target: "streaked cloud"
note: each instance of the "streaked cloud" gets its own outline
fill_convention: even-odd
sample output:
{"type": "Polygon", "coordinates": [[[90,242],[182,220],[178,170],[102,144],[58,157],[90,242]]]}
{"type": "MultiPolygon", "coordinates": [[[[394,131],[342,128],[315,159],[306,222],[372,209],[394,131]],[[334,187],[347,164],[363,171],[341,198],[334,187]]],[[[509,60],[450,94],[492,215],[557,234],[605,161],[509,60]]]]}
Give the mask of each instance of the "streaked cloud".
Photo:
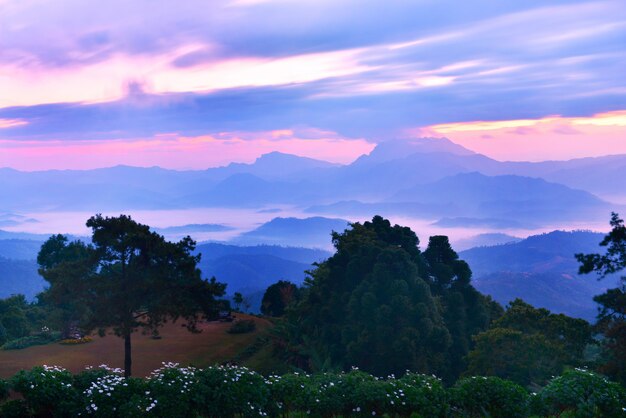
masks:
{"type": "MultiPolygon", "coordinates": [[[[513,2],[433,0],[415,2],[391,1],[382,6],[378,0],[218,0],[207,2],[192,0],[174,5],[166,0],[109,1],[95,5],[79,0],[41,2],[34,0],[3,0],[0,4],[0,122],[1,129],[0,138],[6,141],[154,141],[164,132],[174,132],[180,137],[216,136],[221,132],[270,132],[306,126],[338,134],[345,140],[366,138],[370,141],[391,139],[415,127],[454,125],[461,122],[536,121],[557,114],[566,119],[626,110],[626,52],[623,47],[626,36],[626,8],[621,0],[591,1],[566,0],[513,2]]],[[[535,124],[504,128],[493,124],[491,131],[536,129],[535,124]]],[[[569,122],[560,127],[561,133],[578,127],[569,122]]]]}
{"type": "Polygon", "coordinates": [[[26,121],[18,119],[0,119],[0,129],[4,129],[17,127],[20,126],[25,125],[28,123],[26,121]]]}
{"type": "Polygon", "coordinates": [[[569,117],[553,116],[537,119],[490,121],[475,121],[434,125],[409,132],[416,136],[445,136],[468,148],[500,160],[535,161],[550,159],[562,159],[601,156],[609,154],[626,154],[626,111],[614,111],[594,115],[590,117],[569,117]]]}
{"type": "Polygon", "coordinates": [[[332,132],[304,128],[300,130],[288,129],[264,132],[224,132],[213,135],[185,136],[173,133],[157,135],[145,138],[65,141],[61,140],[28,141],[0,140],[0,146],[5,152],[0,153],[0,166],[8,166],[21,170],[29,171],[53,169],[84,169],[115,166],[119,164],[144,167],[157,166],[172,169],[194,169],[201,170],[206,168],[226,165],[231,162],[252,162],[261,154],[277,151],[327,160],[338,163],[349,163],[361,155],[371,151],[375,145],[362,139],[346,139],[332,132]]]}

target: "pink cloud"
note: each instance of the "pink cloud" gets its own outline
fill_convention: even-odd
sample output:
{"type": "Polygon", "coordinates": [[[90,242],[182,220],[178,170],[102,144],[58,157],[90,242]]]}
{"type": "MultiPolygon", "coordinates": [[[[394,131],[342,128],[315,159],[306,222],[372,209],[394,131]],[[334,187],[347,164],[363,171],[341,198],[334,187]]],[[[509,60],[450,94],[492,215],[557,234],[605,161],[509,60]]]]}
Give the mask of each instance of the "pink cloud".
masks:
{"type": "Polygon", "coordinates": [[[417,135],[436,136],[444,136],[461,145],[478,152],[500,160],[527,161],[538,161],[550,159],[565,159],[616,154],[626,154],[626,109],[598,114],[588,117],[571,117],[551,116],[535,119],[492,121],[477,121],[441,124],[429,126],[412,132],[417,135]]]}
{"type": "Polygon", "coordinates": [[[339,163],[348,163],[373,149],[374,145],[362,139],[349,139],[340,137],[336,134],[318,130],[319,135],[314,139],[310,138],[313,130],[307,130],[309,137],[301,138],[292,130],[286,129],[265,132],[245,133],[231,132],[190,137],[176,134],[164,134],[149,138],[93,141],[0,141],[0,165],[27,171],[54,169],[87,169],[113,166],[118,164],[137,166],[158,166],[171,169],[201,169],[225,165],[231,162],[251,162],[264,153],[277,151],[339,163]]]}

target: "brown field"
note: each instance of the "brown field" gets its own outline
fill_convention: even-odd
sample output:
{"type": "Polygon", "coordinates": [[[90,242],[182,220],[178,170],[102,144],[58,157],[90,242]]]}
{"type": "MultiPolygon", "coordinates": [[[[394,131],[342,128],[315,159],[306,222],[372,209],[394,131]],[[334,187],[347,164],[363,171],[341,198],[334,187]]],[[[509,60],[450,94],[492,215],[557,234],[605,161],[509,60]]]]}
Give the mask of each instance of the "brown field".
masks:
{"type": "MultiPolygon", "coordinates": [[[[192,365],[202,367],[229,360],[255,340],[257,336],[272,325],[268,320],[242,314],[235,314],[238,318],[255,320],[257,327],[255,332],[235,335],[226,333],[231,324],[217,322],[203,323],[199,327],[203,332],[193,335],[178,323],[165,325],[160,332],[162,339],[154,339],[140,333],[132,334],[132,371],[134,376],[146,376],[153,370],[161,366],[161,362],[176,362],[182,365],[192,365]]],[[[123,340],[113,335],[102,337],[94,336],[92,342],[73,346],[56,343],[17,350],[0,350],[0,378],[8,378],[20,370],[43,364],[61,366],[73,372],[79,372],[87,366],[96,366],[106,364],[112,367],[123,367],[123,340]]]]}

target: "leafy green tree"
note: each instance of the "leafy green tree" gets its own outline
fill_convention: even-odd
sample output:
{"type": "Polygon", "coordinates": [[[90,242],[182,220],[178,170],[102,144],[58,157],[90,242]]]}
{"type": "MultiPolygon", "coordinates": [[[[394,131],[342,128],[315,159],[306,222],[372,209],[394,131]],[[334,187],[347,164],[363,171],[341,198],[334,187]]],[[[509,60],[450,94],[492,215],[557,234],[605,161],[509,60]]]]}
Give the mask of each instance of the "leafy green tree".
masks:
{"type": "Polygon", "coordinates": [[[439,301],[444,322],[451,336],[451,345],[446,354],[447,360],[444,368],[439,374],[446,382],[454,382],[466,368],[466,357],[473,345],[472,336],[487,329],[491,321],[502,315],[502,307],[490,298],[479,293],[470,283],[472,273],[468,264],[464,261],[459,259],[458,254],[452,249],[447,236],[431,236],[428,246],[423,255],[426,261],[425,276],[431,287],[431,292],[439,301]]]}
{"type": "Polygon", "coordinates": [[[233,296],[233,302],[235,306],[235,310],[238,311],[242,310],[241,309],[241,307],[244,301],[244,299],[243,295],[239,292],[235,292],[233,296]]]}
{"type": "Polygon", "coordinates": [[[418,273],[425,264],[418,247],[419,239],[408,227],[392,226],[388,220],[376,215],[370,222],[352,224],[351,228],[342,233],[333,232],[332,239],[337,252],[316,268],[305,282],[303,297],[288,314],[288,321],[294,326],[284,326],[292,330],[289,351],[298,346],[303,357],[308,358],[310,368],[346,368],[356,366],[379,375],[404,372],[408,369],[429,373],[438,372],[445,362],[445,353],[450,344],[450,336],[428,284],[418,273]]]}
{"type": "MultiPolygon", "coordinates": [[[[604,346],[608,359],[606,363],[600,370],[626,385],[626,276],[620,276],[620,286],[609,290],[603,294],[594,297],[594,301],[601,305],[596,326],[605,336],[604,346]]],[[[595,271],[602,279],[608,275],[620,272],[626,268],[626,228],[623,221],[617,213],[612,213],[610,224],[612,229],[600,243],[600,246],[607,247],[605,254],[575,254],[576,258],[580,262],[579,273],[584,275],[595,271]]]]}
{"type": "Polygon", "coordinates": [[[278,282],[269,286],[263,296],[261,306],[261,312],[266,315],[277,317],[280,317],[284,315],[286,307],[297,300],[299,292],[297,286],[289,281],[279,280],[278,282]]]}
{"type": "Polygon", "coordinates": [[[188,237],[176,243],[167,242],[162,236],[150,231],[148,226],[137,223],[128,216],[108,217],[97,215],[87,220],[87,226],[92,229],[92,244],[87,245],[79,241],[70,242],[63,236],[53,236],[43,245],[37,259],[42,276],[50,283],[48,298],[70,311],[75,308],[81,325],[86,331],[97,330],[103,336],[106,328],[111,327],[116,335],[124,339],[125,360],[124,367],[126,377],[131,375],[131,334],[139,329],[155,332],[167,321],[184,318],[186,327],[193,332],[198,332],[196,325],[201,318],[216,316],[219,305],[215,298],[224,295],[225,285],[216,282],[214,278],[209,282],[202,279],[197,265],[201,255],[191,255],[196,243],[188,237]]]}
{"type": "Polygon", "coordinates": [[[553,314],[546,309],[534,307],[517,298],[509,306],[504,315],[493,323],[490,329],[475,336],[475,346],[468,356],[468,364],[467,375],[490,375],[509,379],[523,385],[536,384],[544,384],[549,378],[562,372],[565,366],[580,366],[583,360],[585,347],[592,342],[590,325],[582,319],[571,318],[561,314],[553,314]]]}
{"type": "Polygon", "coordinates": [[[0,345],[11,340],[29,335],[33,331],[36,326],[29,318],[28,312],[31,307],[23,295],[14,295],[0,301],[0,345]]]}

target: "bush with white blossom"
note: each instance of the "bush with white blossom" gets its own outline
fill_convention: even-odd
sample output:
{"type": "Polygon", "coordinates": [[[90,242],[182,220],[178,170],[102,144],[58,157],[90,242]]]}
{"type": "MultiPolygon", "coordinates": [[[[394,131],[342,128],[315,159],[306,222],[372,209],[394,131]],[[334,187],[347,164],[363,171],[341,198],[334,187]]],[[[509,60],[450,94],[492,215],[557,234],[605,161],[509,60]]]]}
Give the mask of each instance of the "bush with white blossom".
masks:
{"type": "Polygon", "coordinates": [[[582,369],[569,371],[554,379],[538,394],[529,395],[525,389],[511,382],[495,377],[471,377],[460,380],[451,389],[445,389],[439,379],[433,376],[408,372],[399,378],[392,375],[385,378],[378,378],[357,369],[348,372],[314,374],[294,373],[265,377],[244,367],[234,366],[214,366],[205,368],[183,367],[175,363],[165,363],[147,378],[123,378],[123,371],[103,365],[85,370],[75,375],[58,366],[41,366],[19,372],[8,381],[0,381],[0,414],[3,418],[36,416],[67,417],[81,416],[98,417],[202,417],[223,418],[246,417],[287,417],[291,416],[321,418],[341,416],[366,417],[508,417],[547,416],[590,417],[626,417],[626,395],[623,388],[599,375],[582,369]],[[6,401],[9,389],[17,394],[6,401]]]}

